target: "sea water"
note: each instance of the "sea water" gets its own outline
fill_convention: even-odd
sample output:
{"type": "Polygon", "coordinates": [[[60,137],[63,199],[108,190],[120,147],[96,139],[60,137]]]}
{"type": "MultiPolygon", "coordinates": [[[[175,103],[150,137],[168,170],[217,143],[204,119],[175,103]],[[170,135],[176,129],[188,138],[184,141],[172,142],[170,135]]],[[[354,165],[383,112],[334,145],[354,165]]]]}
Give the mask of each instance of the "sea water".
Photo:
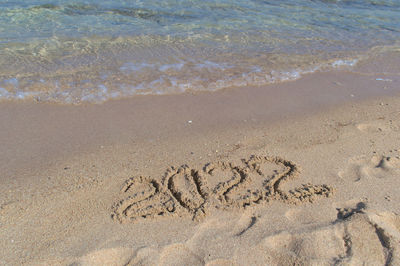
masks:
{"type": "Polygon", "coordinates": [[[398,46],[400,38],[400,0],[230,0],[90,0],[0,0],[0,99],[7,100],[29,99],[65,103],[97,102],[143,94],[167,94],[191,91],[212,91],[227,87],[261,85],[295,79],[306,73],[337,68],[350,68],[375,47],[398,46]]]}

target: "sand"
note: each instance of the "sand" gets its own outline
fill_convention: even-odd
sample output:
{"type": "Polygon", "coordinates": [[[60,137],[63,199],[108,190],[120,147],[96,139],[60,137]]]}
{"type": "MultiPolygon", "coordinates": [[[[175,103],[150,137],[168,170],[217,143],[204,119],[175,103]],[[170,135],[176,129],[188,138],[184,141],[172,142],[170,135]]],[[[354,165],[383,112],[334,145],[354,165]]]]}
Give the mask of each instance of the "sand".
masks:
{"type": "Polygon", "coordinates": [[[0,264],[9,265],[319,265],[400,265],[400,190],[398,186],[400,175],[400,71],[374,61],[372,65],[359,65],[359,72],[338,71],[308,75],[298,81],[253,88],[233,88],[217,92],[162,96],[144,96],[112,101],[99,105],[64,106],[51,104],[26,102],[0,102],[0,174],[0,264]],[[377,64],[390,71],[383,73],[369,70],[377,64]]]}

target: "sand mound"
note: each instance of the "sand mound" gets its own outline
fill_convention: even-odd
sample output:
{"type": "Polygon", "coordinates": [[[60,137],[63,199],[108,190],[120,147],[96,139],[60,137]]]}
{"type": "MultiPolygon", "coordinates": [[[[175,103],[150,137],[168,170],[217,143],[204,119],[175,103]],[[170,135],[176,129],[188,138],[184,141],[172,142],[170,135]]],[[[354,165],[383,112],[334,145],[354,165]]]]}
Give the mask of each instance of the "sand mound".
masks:
{"type": "Polygon", "coordinates": [[[135,255],[134,250],[127,248],[109,248],[111,249],[106,249],[95,251],[86,255],[79,260],[78,263],[83,266],[108,265],[113,266],[123,265],[127,265],[132,259],[135,255]]]}

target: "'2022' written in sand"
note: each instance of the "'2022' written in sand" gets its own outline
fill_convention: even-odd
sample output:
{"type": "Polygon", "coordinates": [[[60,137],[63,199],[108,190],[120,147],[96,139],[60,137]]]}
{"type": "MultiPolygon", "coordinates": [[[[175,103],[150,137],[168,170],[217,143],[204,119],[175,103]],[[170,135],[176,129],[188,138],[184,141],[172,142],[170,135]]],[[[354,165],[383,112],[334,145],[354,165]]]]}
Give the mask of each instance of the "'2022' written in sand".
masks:
{"type": "Polygon", "coordinates": [[[113,207],[112,218],[120,223],[159,216],[180,215],[178,216],[190,215],[196,220],[200,219],[213,209],[225,209],[242,208],[275,200],[279,200],[288,203],[312,202],[319,197],[329,197],[333,192],[333,188],[325,184],[319,185],[305,184],[298,188],[286,191],[282,190],[282,183],[298,177],[300,170],[297,164],[279,157],[261,156],[252,156],[247,160],[242,160],[243,166],[238,166],[228,162],[216,162],[205,165],[202,170],[193,169],[185,165],[178,168],[170,167],[160,182],[150,177],[139,176],[128,179],[121,192],[125,198],[117,202],[113,207]]]}

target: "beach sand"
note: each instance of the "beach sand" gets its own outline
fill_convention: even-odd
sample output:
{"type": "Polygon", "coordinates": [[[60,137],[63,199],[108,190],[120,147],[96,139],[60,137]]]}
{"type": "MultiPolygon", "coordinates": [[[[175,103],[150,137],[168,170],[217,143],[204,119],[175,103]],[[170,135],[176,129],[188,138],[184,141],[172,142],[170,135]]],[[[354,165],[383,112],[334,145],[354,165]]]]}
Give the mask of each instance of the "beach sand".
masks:
{"type": "Polygon", "coordinates": [[[233,88],[215,92],[159,96],[140,96],[93,105],[68,106],[27,102],[0,102],[0,174],[0,264],[9,265],[325,265],[400,265],[400,72],[395,59],[388,66],[381,62],[359,66],[359,72],[336,71],[311,74],[296,81],[255,88],[233,88]],[[384,75],[369,69],[377,66],[386,70],[384,75]]]}

